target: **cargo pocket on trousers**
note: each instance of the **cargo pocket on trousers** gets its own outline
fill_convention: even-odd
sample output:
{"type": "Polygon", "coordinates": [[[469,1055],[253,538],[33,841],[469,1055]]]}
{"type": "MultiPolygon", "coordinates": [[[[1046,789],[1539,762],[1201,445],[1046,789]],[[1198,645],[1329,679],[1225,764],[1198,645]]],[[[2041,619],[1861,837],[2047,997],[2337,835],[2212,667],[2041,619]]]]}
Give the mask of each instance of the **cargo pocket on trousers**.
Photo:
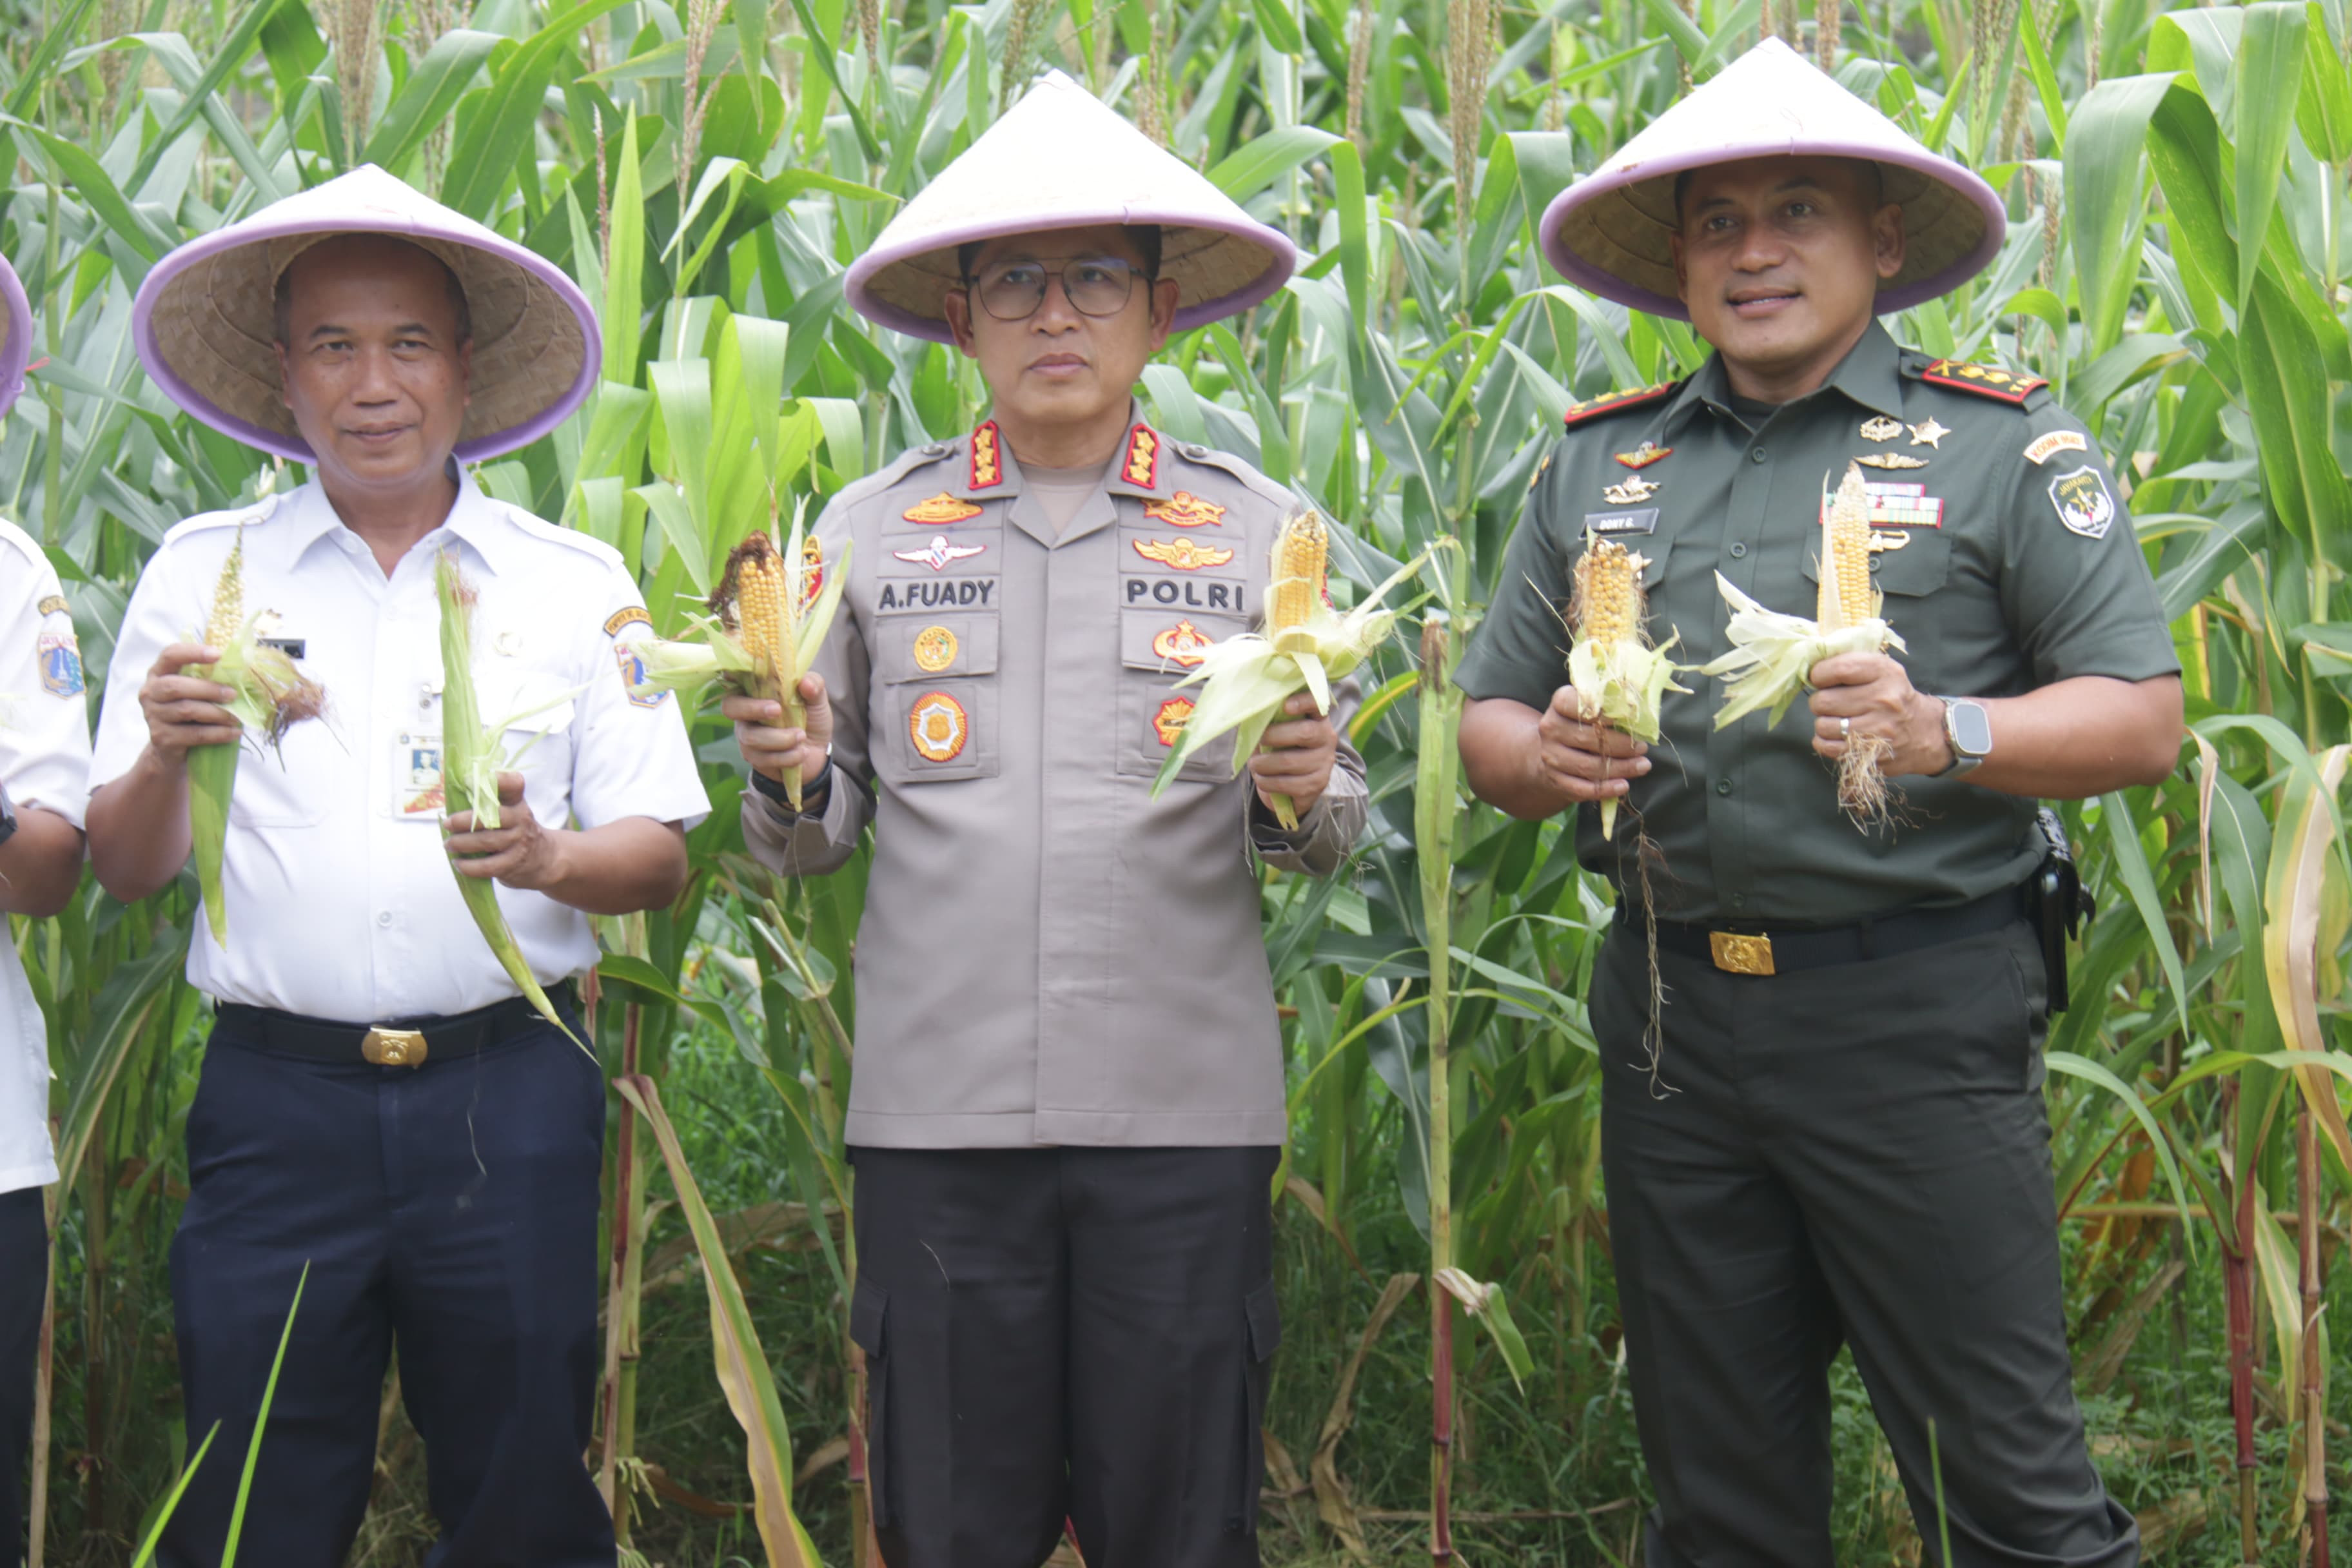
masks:
{"type": "Polygon", "coordinates": [[[888,1297],[887,1289],[862,1276],[856,1282],[853,1297],[850,1327],[850,1339],[865,1352],[866,1381],[866,1465],[870,1517],[877,1528],[888,1525],[896,1515],[890,1505],[888,1451],[889,1372],[886,1333],[888,1297]]]}
{"type": "Polygon", "coordinates": [[[1270,1281],[1249,1293],[1243,1301],[1245,1338],[1242,1412],[1245,1429],[1236,1448],[1242,1461],[1227,1508],[1226,1530],[1255,1536],[1265,1466],[1264,1423],[1270,1377],[1270,1363],[1282,1337],[1276,1289],[1270,1281]]]}

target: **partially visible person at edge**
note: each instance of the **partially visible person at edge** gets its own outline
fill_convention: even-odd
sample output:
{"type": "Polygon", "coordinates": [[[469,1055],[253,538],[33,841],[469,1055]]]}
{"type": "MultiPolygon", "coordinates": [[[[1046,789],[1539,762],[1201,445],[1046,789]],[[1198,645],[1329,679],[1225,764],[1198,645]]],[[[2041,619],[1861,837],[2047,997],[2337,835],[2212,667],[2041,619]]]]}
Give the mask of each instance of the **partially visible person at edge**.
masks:
{"type": "MultiPolygon", "coordinates": [[[[83,677],[70,610],[55,570],[38,544],[14,523],[0,518],[0,914],[44,918],[63,910],[79,883],[83,854],[82,819],[90,749],[83,677]]],[[[50,1079],[46,1026],[14,942],[0,942],[0,1563],[14,1568],[28,1552],[25,1488],[33,1422],[39,1330],[47,1296],[47,1229],[43,1189],[59,1179],[48,1124],[50,1079]]],[[[0,258],[0,418],[22,391],[33,328],[26,297],[14,269],[0,258]]]]}
{"type": "Polygon", "coordinates": [[[1603,1064],[1603,1163],[1637,1427],[1657,1499],[1643,1555],[1650,1566],[1831,1562],[1831,1363],[1850,1343],[1926,1541],[1948,1525],[1958,1563],[2124,1565],[2137,1558],[2137,1529],[2093,1469],[2070,1380],[2041,1058],[2052,987],[2027,891],[2046,859],[2036,797],[2079,798],[2165,777],[2183,734],[2179,666],[2141,550],[2096,441],[2029,376],[1901,349],[1874,319],[1952,289],[1991,258],[2004,233],[2000,202],[1971,173],[1933,155],[1776,40],[1688,97],[1551,206],[1542,225],[1549,258],[1571,280],[1637,310],[1688,319],[1715,353],[1686,380],[1579,405],[1538,476],[1489,616],[1461,667],[1465,773],[1479,796],[1527,820],[1616,796],[1627,805],[1612,844],[1582,813],[1578,853],[1621,894],[1589,999],[1603,1064]],[[1812,615],[1822,494],[1858,459],[1872,484],[1873,575],[1908,653],[1840,655],[1811,668],[1809,709],[1772,726],[1762,712],[1716,731],[1717,683],[1665,700],[1662,743],[1647,749],[1591,721],[1565,679],[1561,616],[1588,533],[1645,555],[1652,628],[1695,665],[1727,650],[1717,572],[1771,609],[1812,615]],[[1830,766],[1864,735],[1884,742],[1905,798],[1898,826],[1865,835],[1841,815],[1830,766]],[[1663,1050],[1652,1075],[1644,887],[1656,917],[1663,1050]],[[1643,879],[1634,821],[1661,857],[1643,879]]]}
{"type": "Polygon", "coordinates": [[[1148,792],[1193,703],[1175,684],[1213,643],[1249,629],[1261,613],[1271,543],[1293,497],[1234,456],[1168,437],[1142,418],[1130,390],[1170,331],[1240,311],[1278,288],[1295,262],[1291,247],[1057,72],[1046,77],[908,205],[848,275],[852,304],[886,326],[954,345],[978,362],[993,403],[971,435],[921,446],[834,500],[816,530],[828,563],[855,541],[842,614],[803,693],[806,730],[782,729],[775,703],[729,701],[755,782],[742,820],[753,853],[791,875],[824,874],[847,862],[870,816],[877,843],[856,954],[856,1063],[848,1111],[859,1266],[851,1323],[869,1366],[871,1509],[891,1568],[1036,1568],[1070,1520],[1087,1560],[1133,1568],[1209,1568],[1256,1563],[1262,1405],[1276,1337],[1268,1195],[1286,1128],[1279,1029],[1260,931],[1259,865],[1326,875],[1340,865],[1366,815],[1361,760],[1341,738],[1358,693],[1342,686],[1327,718],[1297,697],[1237,779],[1223,742],[1206,747],[1156,802],[1148,792]],[[808,783],[799,816],[776,781],[793,764],[808,783]],[[1278,792],[1297,803],[1298,829],[1285,832],[1268,805],[1278,792]]]}
{"type": "Polygon", "coordinates": [[[676,705],[633,701],[622,670],[646,614],[615,552],[485,495],[463,465],[536,440],[578,406],[600,361],[593,313],[561,270],[369,166],[276,205],[167,256],[140,290],[133,331],[151,378],[199,421],[311,470],[310,483],[174,527],[140,576],[110,669],[89,803],[93,869],[114,896],[135,900],[172,881],[190,855],[189,750],[240,738],[221,685],[180,672],[219,650],[198,646],[220,570],[241,541],[244,607],[326,692],[326,716],[287,731],[279,759],[248,752],[236,777],[226,848],[226,948],[198,921],[187,973],[217,1005],[187,1131],[190,1190],[171,1266],[187,1432],[219,1434],[172,1518],[158,1561],[176,1568],[219,1563],[252,1426],[298,1284],[308,1270],[244,1519],[239,1561],[295,1565],[341,1563],[367,1506],[388,1356],[397,1348],[403,1401],[425,1442],[436,1568],[589,1568],[615,1561],[610,1517],[584,1467],[597,1363],[596,1243],[605,1095],[597,1063],[523,1000],[467,913],[453,874],[494,879],[527,964],[579,1033],[572,978],[597,959],[588,917],[666,905],[688,873],[682,828],[709,810],[676,705]],[[507,737],[520,758],[499,778],[502,826],[491,832],[443,812],[436,559],[446,551],[471,582],[482,714],[529,713],[507,737]]]}

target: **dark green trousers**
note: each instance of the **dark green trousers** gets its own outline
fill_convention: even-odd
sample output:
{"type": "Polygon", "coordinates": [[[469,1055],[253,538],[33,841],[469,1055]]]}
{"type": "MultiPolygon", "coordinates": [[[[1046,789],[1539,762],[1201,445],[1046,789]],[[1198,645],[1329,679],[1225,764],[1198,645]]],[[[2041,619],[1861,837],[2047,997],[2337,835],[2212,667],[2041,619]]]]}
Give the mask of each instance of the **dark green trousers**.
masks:
{"type": "Polygon", "coordinates": [[[1603,1165],[1636,1423],[1659,1504],[1649,1523],[1646,1568],[1831,1564],[1831,1361],[1849,1342],[1895,1459],[1931,1563],[1938,1561],[1938,1513],[1928,1438],[1932,1423],[1955,1564],[2132,1564],[2139,1555],[2134,1521],[2108,1499],[2086,1453],[2066,1344],[2042,1067],[2047,984],[2036,944],[2021,921],[2001,931],[1885,959],[1761,978],[1719,973],[1706,959],[1660,953],[1666,998],[1657,1089],[1643,1059],[1647,968],[1639,931],[1618,927],[1597,963],[1591,1005],[1604,1070],[1603,1165]]]}

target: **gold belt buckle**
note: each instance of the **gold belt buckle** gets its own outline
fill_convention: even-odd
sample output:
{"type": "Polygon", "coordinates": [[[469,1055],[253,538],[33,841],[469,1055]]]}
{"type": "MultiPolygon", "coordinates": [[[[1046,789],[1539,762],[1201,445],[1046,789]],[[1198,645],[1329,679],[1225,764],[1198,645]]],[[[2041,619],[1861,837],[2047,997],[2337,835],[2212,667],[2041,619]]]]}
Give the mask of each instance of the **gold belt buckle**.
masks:
{"type": "Polygon", "coordinates": [[[1742,974],[1769,976],[1776,973],[1772,945],[1769,936],[1713,931],[1709,934],[1714,964],[1720,971],[1742,974]]]}
{"type": "Polygon", "coordinates": [[[425,1061],[428,1054],[426,1039],[421,1031],[379,1027],[371,1027],[362,1040],[362,1055],[370,1064],[385,1067],[419,1067],[425,1061]]]}

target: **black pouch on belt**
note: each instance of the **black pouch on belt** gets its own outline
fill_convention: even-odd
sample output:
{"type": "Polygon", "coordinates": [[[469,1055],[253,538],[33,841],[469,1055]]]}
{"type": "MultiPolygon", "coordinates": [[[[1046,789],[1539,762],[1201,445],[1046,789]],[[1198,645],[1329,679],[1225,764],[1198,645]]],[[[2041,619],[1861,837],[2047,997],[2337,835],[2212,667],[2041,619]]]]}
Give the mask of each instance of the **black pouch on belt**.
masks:
{"type": "Polygon", "coordinates": [[[2066,1010],[2070,1000],[2067,969],[2067,941],[2095,915],[2095,902],[2082,884],[2063,826],[2056,811],[2045,806],[2037,811],[2035,828],[2043,850],[2043,858],[2028,886],[2032,916],[2039,934],[2048,978],[2049,1009],[2053,1015],[2066,1010]]]}

